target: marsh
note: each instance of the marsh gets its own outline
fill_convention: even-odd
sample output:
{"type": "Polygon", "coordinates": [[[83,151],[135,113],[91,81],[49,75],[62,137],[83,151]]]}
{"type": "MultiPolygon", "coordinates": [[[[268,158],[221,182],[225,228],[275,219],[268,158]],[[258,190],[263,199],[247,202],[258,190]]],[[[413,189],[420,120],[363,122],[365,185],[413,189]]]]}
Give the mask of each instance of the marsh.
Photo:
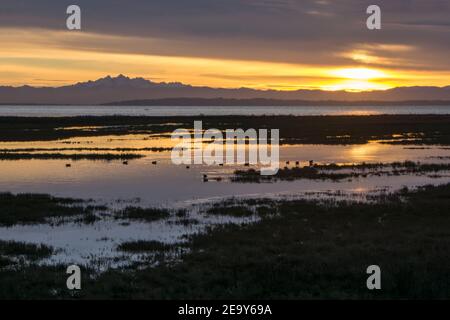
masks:
{"type": "MultiPolygon", "coordinates": [[[[36,291],[12,290],[13,270],[19,270],[27,278],[37,271],[43,279],[31,281],[36,287],[58,293],[47,297],[64,297],[68,293],[58,287],[64,273],[58,274],[68,264],[78,264],[103,286],[87,285],[82,297],[141,297],[152,298],[223,297],[250,298],[272,291],[271,297],[284,297],[282,284],[289,282],[288,275],[302,280],[304,286],[289,293],[296,297],[357,297],[366,296],[357,288],[350,288],[345,280],[334,282],[336,292],[324,291],[322,278],[358,277],[357,270],[337,267],[337,262],[351,255],[363,264],[370,262],[367,255],[373,250],[392,272],[404,272],[407,266],[392,257],[405,254],[411,258],[411,267],[426,270],[418,258],[419,244],[408,246],[405,232],[438,248],[427,255],[427,263],[436,273],[427,275],[436,289],[427,296],[442,297],[449,293],[440,268],[447,265],[447,201],[450,178],[450,115],[292,116],[208,116],[138,117],[134,116],[31,117],[0,118],[0,189],[1,193],[0,238],[2,242],[0,273],[3,285],[0,296],[43,297],[36,291]],[[171,161],[171,150],[177,144],[169,136],[175,128],[184,128],[192,132],[194,119],[200,119],[209,127],[225,130],[231,127],[280,130],[279,173],[269,179],[260,179],[258,164],[205,164],[177,165],[171,161]],[[14,255],[14,249],[22,247],[45,248],[45,255],[14,255]],[[306,268],[306,261],[322,272],[314,285],[300,274],[314,271],[306,268]],[[190,284],[196,283],[195,293],[168,276],[177,273],[190,284]],[[200,268],[213,268],[215,276],[201,280],[195,273],[200,268]],[[150,277],[158,280],[136,286],[127,277],[150,277]],[[386,243],[379,239],[384,236],[396,245],[386,253],[382,248],[386,243]],[[418,219],[430,228],[426,235],[412,219],[418,219]],[[254,276],[240,270],[242,264],[250,265],[254,276]],[[112,285],[120,287],[124,296],[107,288],[112,285]],[[375,223],[380,237],[366,228],[375,223]],[[361,241],[369,250],[353,247],[361,241]],[[421,216],[425,209],[434,216],[421,216]],[[243,260],[234,259],[230,252],[234,252],[243,260]],[[269,257],[267,262],[260,259],[256,255],[269,257]],[[324,260],[329,267],[318,267],[324,260]],[[286,272],[291,264],[298,267],[286,272]],[[322,253],[314,258],[312,251],[322,253]],[[414,213],[407,209],[415,205],[414,213]],[[246,244],[238,248],[233,243],[246,244]],[[257,290],[251,283],[265,290],[257,290]]],[[[407,286],[397,281],[384,296],[410,297],[424,292],[426,283],[407,286]]],[[[191,144],[190,152],[206,147],[207,143],[191,144]]],[[[406,274],[405,281],[419,280],[412,274],[406,274]]],[[[241,148],[250,149],[253,145],[244,143],[241,148]]]]}

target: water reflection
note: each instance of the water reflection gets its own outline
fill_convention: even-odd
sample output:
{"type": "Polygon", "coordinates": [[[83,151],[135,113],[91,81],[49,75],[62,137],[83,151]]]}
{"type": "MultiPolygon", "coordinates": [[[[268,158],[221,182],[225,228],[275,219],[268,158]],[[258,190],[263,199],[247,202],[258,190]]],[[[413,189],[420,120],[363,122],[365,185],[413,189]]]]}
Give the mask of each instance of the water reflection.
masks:
{"type": "MultiPolygon", "coordinates": [[[[409,177],[409,182],[403,177],[372,177],[339,183],[305,180],[277,182],[268,184],[233,184],[224,179],[220,182],[213,179],[206,182],[201,179],[205,173],[210,177],[227,177],[237,169],[244,169],[241,165],[207,166],[203,165],[177,166],[171,162],[169,151],[157,152],[137,150],[133,152],[145,155],[144,158],[129,161],[127,166],[120,161],[91,161],[87,160],[71,161],[71,168],[66,167],[68,160],[26,160],[0,161],[1,174],[0,179],[0,191],[49,193],[61,196],[99,199],[103,201],[112,201],[119,199],[141,198],[144,204],[162,204],[166,205],[178,202],[215,197],[257,194],[295,193],[301,191],[327,189],[355,189],[363,185],[368,188],[380,186],[398,186],[404,183],[410,185],[415,183],[422,184],[429,182],[424,178],[409,177]]],[[[431,146],[426,149],[408,147],[371,142],[363,145],[288,145],[280,147],[280,161],[283,166],[294,166],[297,160],[301,166],[307,165],[311,159],[316,163],[333,163],[342,164],[368,162],[389,162],[410,160],[414,161],[440,163],[446,162],[450,154],[450,150],[445,150],[437,146],[431,146]]],[[[146,135],[126,135],[120,136],[83,137],[55,141],[35,142],[0,142],[0,149],[43,148],[110,148],[145,148],[158,147],[162,148],[173,147],[174,143],[169,137],[150,137],[146,135]]],[[[82,150],[83,153],[100,152],[93,150],[82,150]]],[[[60,151],[72,154],[76,151],[60,151]]]]}
{"type": "Polygon", "coordinates": [[[117,115],[140,116],[197,116],[201,114],[206,115],[295,115],[303,116],[310,115],[366,115],[389,114],[450,114],[449,106],[397,106],[393,105],[387,106],[291,106],[260,106],[256,107],[240,106],[220,106],[222,107],[208,106],[199,107],[193,106],[172,106],[168,108],[165,106],[128,106],[125,108],[122,106],[64,106],[56,105],[48,106],[42,105],[36,106],[4,105],[0,107],[0,116],[54,117],[73,116],[83,116],[87,115],[96,116],[110,116],[117,115]]]}

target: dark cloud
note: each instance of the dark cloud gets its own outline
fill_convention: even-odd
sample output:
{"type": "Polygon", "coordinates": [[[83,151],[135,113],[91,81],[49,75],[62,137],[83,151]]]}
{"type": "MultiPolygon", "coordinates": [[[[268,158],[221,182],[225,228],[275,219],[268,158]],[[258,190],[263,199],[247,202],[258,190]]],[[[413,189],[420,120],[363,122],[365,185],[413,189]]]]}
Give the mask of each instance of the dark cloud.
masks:
{"type": "Polygon", "coordinates": [[[133,45],[123,46],[104,43],[71,43],[87,50],[103,50],[172,55],[279,61],[298,63],[343,64],[352,62],[350,58],[337,54],[357,48],[361,44],[374,44],[374,49],[366,49],[376,54],[398,59],[398,65],[423,67],[428,65],[430,69],[450,69],[448,54],[450,50],[450,29],[448,17],[450,13],[450,1],[446,0],[307,0],[303,1],[289,0],[188,0],[95,0],[52,0],[2,0],[0,4],[0,27],[36,27],[62,31],[65,26],[65,10],[68,5],[76,3],[82,8],[83,31],[102,34],[157,39],[159,44],[156,48],[153,42],[137,42],[133,45]],[[365,26],[367,6],[376,2],[382,9],[383,28],[379,31],[369,31],[365,26]],[[375,49],[376,44],[393,44],[414,47],[411,51],[394,51],[375,49]]]}

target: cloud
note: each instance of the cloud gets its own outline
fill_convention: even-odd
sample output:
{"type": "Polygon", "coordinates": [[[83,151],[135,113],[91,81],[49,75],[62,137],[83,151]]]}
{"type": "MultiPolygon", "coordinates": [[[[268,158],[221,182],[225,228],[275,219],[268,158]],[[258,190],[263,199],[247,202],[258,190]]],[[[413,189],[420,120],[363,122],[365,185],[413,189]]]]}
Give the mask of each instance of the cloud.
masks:
{"type": "MultiPolygon", "coordinates": [[[[0,40],[7,40],[12,48],[19,48],[30,40],[44,47],[91,52],[231,60],[241,60],[321,66],[370,66],[390,69],[450,71],[450,62],[448,58],[450,50],[450,29],[448,21],[450,10],[450,0],[378,0],[377,4],[382,8],[382,30],[372,31],[366,29],[366,7],[374,2],[370,0],[229,0],[223,1],[201,0],[95,0],[76,0],[82,11],[82,31],[78,33],[69,33],[65,31],[66,8],[73,0],[2,0],[0,4],[0,40]],[[10,30],[18,31],[11,34],[10,30]]],[[[3,41],[3,50],[9,49],[3,41]]]]}

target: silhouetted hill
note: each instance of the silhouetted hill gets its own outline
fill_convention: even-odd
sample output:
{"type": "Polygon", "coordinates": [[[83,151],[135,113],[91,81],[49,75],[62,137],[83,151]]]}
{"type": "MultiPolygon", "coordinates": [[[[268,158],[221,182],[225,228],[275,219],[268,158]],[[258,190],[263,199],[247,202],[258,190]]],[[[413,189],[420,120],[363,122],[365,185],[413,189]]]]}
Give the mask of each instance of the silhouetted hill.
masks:
{"type": "Polygon", "coordinates": [[[61,87],[34,87],[28,86],[14,87],[6,86],[0,87],[0,104],[69,104],[73,105],[82,104],[131,104],[130,100],[135,104],[153,104],[157,101],[166,105],[187,105],[192,104],[196,101],[210,105],[242,105],[242,103],[234,100],[245,99],[253,105],[285,105],[318,102],[332,104],[338,102],[349,102],[374,101],[383,102],[404,101],[450,101],[450,86],[444,87],[402,87],[381,91],[359,92],[309,90],[284,91],[274,90],[258,90],[246,88],[229,89],[193,86],[176,82],[172,83],[159,83],[140,78],[131,78],[120,75],[116,77],[109,76],[93,81],[89,81],[61,87]],[[209,101],[201,101],[197,99],[212,99],[209,101]]]}

